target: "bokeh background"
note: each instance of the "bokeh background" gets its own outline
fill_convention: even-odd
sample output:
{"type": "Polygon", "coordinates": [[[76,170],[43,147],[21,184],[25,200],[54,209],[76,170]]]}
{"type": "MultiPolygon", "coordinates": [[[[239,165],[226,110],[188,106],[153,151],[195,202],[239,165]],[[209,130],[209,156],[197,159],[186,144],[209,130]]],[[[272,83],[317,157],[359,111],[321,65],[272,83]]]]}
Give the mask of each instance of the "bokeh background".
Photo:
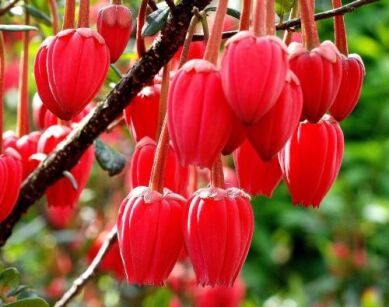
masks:
{"type": "MultiPolygon", "coordinates": [[[[350,53],[357,53],[363,58],[366,68],[366,77],[360,102],[350,117],[341,123],[345,138],[345,151],[344,160],[338,179],[318,210],[292,206],[286,187],[282,182],[270,200],[260,196],[252,200],[255,213],[255,233],[249,254],[243,270],[237,296],[245,296],[241,306],[291,307],[298,306],[389,306],[389,78],[389,0],[381,0],[346,15],[346,21],[350,53]]],[[[47,212],[44,199],[37,203],[19,223],[1,255],[0,266],[5,267],[15,267],[19,270],[22,283],[31,286],[37,294],[51,302],[55,301],[88,264],[88,254],[98,234],[114,223],[118,206],[128,190],[124,173],[111,179],[96,164],[89,182],[76,209],[68,212],[47,212]]],[[[117,279],[114,274],[100,272],[87,286],[84,291],[70,306],[179,306],[175,287],[153,288],[129,286],[117,279]]],[[[14,130],[17,98],[18,63],[21,49],[20,34],[7,34],[6,64],[6,127],[14,130]]],[[[122,126],[101,138],[129,158],[133,147],[130,134],[122,126]]],[[[32,16],[32,23],[40,28],[40,32],[32,35],[30,49],[30,70],[37,49],[43,37],[51,34],[50,26],[44,16],[32,16]]],[[[318,22],[321,39],[333,39],[332,20],[318,22]]],[[[21,9],[17,7],[1,19],[0,23],[22,23],[21,9]]],[[[118,66],[125,70],[129,62],[135,58],[132,40],[118,66]]],[[[29,4],[44,15],[50,15],[45,0],[30,0],[29,4]]],[[[331,9],[330,1],[318,0],[317,11],[331,9]]],[[[100,99],[108,92],[116,78],[111,76],[102,93],[100,99]]],[[[32,70],[29,71],[31,102],[35,91],[32,70]]],[[[187,306],[193,304],[193,297],[177,293],[187,306]]],[[[134,1],[124,1],[135,13],[138,3],[134,1]]],[[[239,7],[239,3],[230,2],[230,7],[239,7]]],[[[212,306],[209,299],[205,304],[200,306],[212,306]]],[[[59,7],[63,8],[63,1],[58,1],[59,7]]],[[[219,306],[231,306],[222,302],[219,306]]]]}

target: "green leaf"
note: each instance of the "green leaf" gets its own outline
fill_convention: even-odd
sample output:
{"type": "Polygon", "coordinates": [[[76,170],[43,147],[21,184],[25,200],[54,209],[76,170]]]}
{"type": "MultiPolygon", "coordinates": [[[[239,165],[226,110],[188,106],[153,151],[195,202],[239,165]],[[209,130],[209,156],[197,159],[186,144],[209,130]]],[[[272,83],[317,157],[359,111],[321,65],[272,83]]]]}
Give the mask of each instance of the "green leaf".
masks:
{"type": "Polygon", "coordinates": [[[30,31],[38,31],[38,28],[33,26],[25,25],[10,25],[0,24],[0,31],[7,32],[13,32],[30,31]]]}
{"type": "Polygon", "coordinates": [[[25,292],[26,290],[30,290],[30,288],[28,286],[24,285],[19,285],[15,288],[14,288],[7,292],[7,297],[17,296],[21,293],[25,292]]]}
{"type": "Polygon", "coordinates": [[[8,268],[0,272],[0,287],[5,288],[14,288],[19,284],[20,276],[20,275],[16,268],[8,268]]]}
{"type": "Polygon", "coordinates": [[[109,69],[107,78],[110,82],[117,83],[121,80],[122,76],[120,72],[117,67],[113,64],[111,64],[109,69]]]}
{"type": "MultiPolygon", "coordinates": [[[[239,11],[231,8],[227,8],[227,15],[231,16],[237,19],[240,19],[240,15],[241,15],[239,11]]],[[[209,7],[205,9],[205,12],[212,11],[216,11],[216,7],[209,7]]]]}
{"type": "Polygon", "coordinates": [[[126,160],[124,156],[105,144],[99,139],[95,139],[95,155],[98,162],[102,169],[108,171],[109,176],[113,176],[121,172],[125,166],[126,160]]]}
{"type": "Polygon", "coordinates": [[[49,307],[49,304],[44,300],[40,298],[27,298],[29,299],[24,299],[8,304],[4,305],[4,307],[49,307]]]}
{"type": "Polygon", "coordinates": [[[151,307],[168,306],[170,301],[171,301],[172,295],[171,291],[168,290],[170,289],[164,288],[160,288],[162,289],[157,289],[153,294],[153,295],[148,296],[144,301],[143,306],[146,307],[151,307]]]}
{"type": "Polygon", "coordinates": [[[276,0],[275,7],[276,13],[280,18],[284,18],[282,17],[291,10],[295,3],[295,0],[276,0]]]}
{"type": "Polygon", "coordinates": [[[50,17],[40,10],[35,7],[31,5],[24,5],[25,8],[29,14],[39,21],[39,20],[44,22],[45,24],[50,25],[52,24],[51,19],[50,17]]]}
{"type": "Polygon", "coordinates": [[[165,6],[164,6],[153,12],[146,17],[146,21],[145,24],[142,29],[142,35],[143,37],[147,36],[151,36],[155,34],[163,28],[167,21],[167,20],[169,13],[169,7],[165,6]]]}

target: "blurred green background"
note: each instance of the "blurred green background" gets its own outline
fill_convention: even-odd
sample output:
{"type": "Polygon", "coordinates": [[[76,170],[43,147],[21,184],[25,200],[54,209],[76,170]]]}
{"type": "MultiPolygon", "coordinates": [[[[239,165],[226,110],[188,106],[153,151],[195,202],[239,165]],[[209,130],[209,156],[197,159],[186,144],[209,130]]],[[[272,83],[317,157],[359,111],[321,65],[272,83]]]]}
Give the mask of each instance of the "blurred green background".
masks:
{"type": "MultiPolygon", "coordinates": [[[[357,53],[363,58],[367,73],[360,102],[350,117],[341,123],[345,136],[345,156],[338,180],[318,210],[292,206],[285,184],[281,184],[271,199],[260,197],[254,199],[253,205],[255,212],[255,232],[250,252],[243,270],[242,277],[246,285],[246,297],[242,306],[290,307],[299,306],[389,306],[389,79],[389,0],[382,0],[377,3],[363,7],[345,16],[347,29],[350,53],[357,53]]],[[[96,166],[73,219],[67,228],[58,230],[53,228],[47,221],[43,200],[33,207],[18,225],[0,256],[2,267],[17,267],[21,274],[22,282],[33,287],[38,295],[53,302],[86,267],[87,263],[85,256],[97,234],[114,222],[117,208],[126,192],[123,175],[111,178],[96,166]]],[[[168,288],[156,289],[127,286],[106,274],[99,274],[87,287],[86,291],[73,302],[70,306],[167,306],[173,293],[168,288]]],[[[128,156],[132,149],[130,137],[124,128],[104,137],[110,143],[128,156]]],[[[17,88],[11,86],[6,93],[6,124],[9,129],[14,129],[17,88]]],[[[42,40],[42,35],[50,35],[51,27],[38,18],[32,18],[32,24],[40,26],[41,32],[33,37],[31,42],[30,61],[32,67],[34,55],[42,40]]],[[[18,61],[21,45],[15,34],[15,40],[7,46],[6,60],[11,79],[10,65],[18,61]]],[[[332,20],[319,21],[321,39],[333,39],[332,20]]],[[[21,23],[23,19],[15,9],[12,14],[3,17],[0,23],[21,23]]],[[[30,4],[49,15],[45,0],[30,0],[30,4]]],[[[133,56],[131,41],[128,51],[119,64],[125,66],[133,56]]],[[[331,9],[329,1],[318,0],[317,11],[331,9]]],[[[32,71],[30,75],[30,93],[31,101],[35,90],[32,71]]],[[[123,1],[136,11],[137,2],[123,1]]],[[[103,94],[109,91],[110,85],[108,81],[103,94]]]]}

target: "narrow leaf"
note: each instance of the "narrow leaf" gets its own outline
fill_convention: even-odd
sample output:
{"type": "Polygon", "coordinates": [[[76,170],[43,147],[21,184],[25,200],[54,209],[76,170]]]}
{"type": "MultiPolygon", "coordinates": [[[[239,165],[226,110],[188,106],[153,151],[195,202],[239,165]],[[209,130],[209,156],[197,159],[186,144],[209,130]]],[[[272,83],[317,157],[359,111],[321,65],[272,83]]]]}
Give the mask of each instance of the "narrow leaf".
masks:
{"type": "Polygon", "coordinates": [[[40,298],[27,298],[29,299],[24,299],[8,304],[4,305],[4,307],[49,307],[49,304],[44,300],[40,298]]]}
{"type": "Polygon", "coordinates": [[[31,5],[28,4],[24,6],[28,13],[36,19],[44,22],[45,24],[50,26],[52,24],[51,21],[50,17],[40,10],[35,7],[31,5]]]}
{"type": "Polygon", "coordinates": [[[163,28],[167,21],[167,20],[169,13],[169,9],[166,5],[153,12],[146,17],[146,21],[145,24],[142,29],[142,35],[143,37],[147,36],[151,36],[155,34],[163,28]]]}
{"type": "Polygon", "coordinates": [[[31,31],[38,31],[38,28],[33,26],[25,25],[10,25],[0,24],[0,31],[7,32],[14,32],[31,31]]]}
{"type": "Polygon", "coordinates": [[[109,69],[107,78],[110,82],[117,83],[121,80],[122,76],[120,72],[117,67],[113,64],[111,64],[109,69]]]}
{"type": "Polygon", "coordinates": [[[276,14],[282,19],[286,13],[287,13],[291,10],[295,3],[295,0],[276,0],[275,5],[276,14]]]}
{"type": "Polygon", "coordinates": [[[125,166],[126,160],[124,156],[105,144],[99,139],[95,139],[95,153],[96,159],[102,169],[108,172],[109,176],[113,176],[121,172],[125,166]]]}

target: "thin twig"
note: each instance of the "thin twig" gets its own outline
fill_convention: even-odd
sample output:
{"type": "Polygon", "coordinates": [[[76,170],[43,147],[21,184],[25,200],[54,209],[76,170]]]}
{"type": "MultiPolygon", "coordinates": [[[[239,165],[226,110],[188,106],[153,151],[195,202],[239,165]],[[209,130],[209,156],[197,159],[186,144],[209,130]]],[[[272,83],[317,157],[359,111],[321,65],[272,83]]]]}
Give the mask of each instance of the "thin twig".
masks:
{"type": "Polygon", "coordinates": [[[175,9],[176,7],[173,0],[165,0],[166,4],[169,6],[170,10],[173,15],[175,14],[175,9]]]}
{"type": "Polygon", "coordinates": [[[158,9],[158,7],[155,1],[153,0],[148,0],[148,4],[153,11],[159,10],[158,9]]]}
{"type": "MultiPolygon", "coordinates": [[[[332,9],[327,11],[315,14],[315,20],[321,20],[330,18],[334,16],[349,13],[360,7],[376,2],[381,0],[357,0],[336,9],[332,9]]],[[[296,18],[284,22],[276,26],[276,30],[284,30],[289,29],[296,28],[301,26],[301,18],[296,18]]],[[[228,31],[224,32],[221,38],[226,39],[231,37],[237,33],[237,31],[228,31]]],[[[193,37],[193,41],[199,41],[204,40],[204,34],[195,34],[193,37]]]]}
{"type": "Polygon", "coordinates": [[[55,304],[54,307],[65,307],[75,296],[79,294],[88,281],[91,280],[97,271],[98,267],[102,261],[104,257],[109,250],[112,245],[117,241],[117,229],[115,225],[105,238],[103,243],[100,248],[98,252],[91,263],[88,267],[78,278],[73,281],[72,285],[62,296],[55,304]]]}
{"type": "Polygon", "coordinates": [[[4,15],[16,5],[20,0],[14,0],[9,3],[9,4],[4,7],[0,9],[0,16],[4,15]]]}

